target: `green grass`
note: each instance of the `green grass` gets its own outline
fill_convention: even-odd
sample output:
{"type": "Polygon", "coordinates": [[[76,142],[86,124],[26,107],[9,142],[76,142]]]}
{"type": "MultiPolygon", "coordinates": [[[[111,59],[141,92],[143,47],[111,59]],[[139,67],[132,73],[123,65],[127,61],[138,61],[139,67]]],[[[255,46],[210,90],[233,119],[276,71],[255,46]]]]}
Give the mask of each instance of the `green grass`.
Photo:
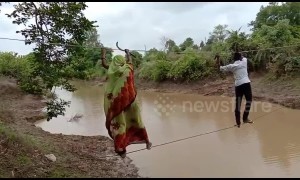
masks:
{"type": "Polygon", "coordinates": [[[37,148],[38,146],[38,142],[35,141],[32,136],[28,135],[24,135],[24,134],[21,135],[16,132],[7,126],[0,122],[0,134],[1,134],[7,137],[8,141],[12,143],[16,142],[22,144],[25,148],[32,149],[37,148]]]}
{"type": "Polygon", "coordinates": [[[13,141],[17,141],[18,139],[16,134],[10,130],[9,129],[9,128],[5,126],[1,121],[0,123],[0,134],[4,134],[8,139],[8,140],[13,141]]]}
{"type": "MultiPolygon", "coordinates": [[[[12,150],[18,155],[10,161],[11,165],[7,165],[9,166],[13,165],[15,167],[20,167],[24,166],[28,167],[32,166],[33,169],[36,163],[32,158],[31,160],[30,154],[34,150],[38,150],[44,154],[54,153],[57,156],[61,157],[59,161],[55,162],[54,166],[50,167],[49,174],[43,174],[47,177],[54,178],[78,177],[84,177],[81,173],[76,171],[76,169],[68,169],[63,167],[65,162],[71,157],[60,155],[61,152],[57,152],[51,144],[46,142],[42,142],[39,137],[35,137],[31,135],[20,134],[9,127],[0,120],[0,137],[4,137],[7,141],[8,147],[12,150]],[[21,149],[16,150],[16,147],[21,147],[21,149]]],[[[0,162],[0,178],[4,178],[11,177],[11,172],[5,171],[7,164],[2,164],[2,166],[0,162]]]]}
{"type": "Polygon", "coordinates": [[[18,155],[17,159],[17,163],[23,166],[25,166],[31,164],[32,162],[30,158],[31,157],[29,157],[26,155],[18,155]]]}

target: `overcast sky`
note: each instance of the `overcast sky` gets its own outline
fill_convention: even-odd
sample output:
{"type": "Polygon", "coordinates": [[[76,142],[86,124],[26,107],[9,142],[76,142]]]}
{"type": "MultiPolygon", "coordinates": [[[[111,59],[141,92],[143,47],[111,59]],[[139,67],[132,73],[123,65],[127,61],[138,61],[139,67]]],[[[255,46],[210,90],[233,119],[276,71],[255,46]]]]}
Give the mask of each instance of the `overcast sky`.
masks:
{"type": "MultiPolygon", "coordinates": [[[[173,39],[178,45],[188,37],[193,38],[195,43],[199,44],[203,40],[209,36],[209,31],[210,33],[217,24],[227,24],[232,29],[237,29],[242,26],[242,31],[250,32],[247,25],[250,21],[255,19],[257,13],[262,5],[266,5],[269,3],[263,2],[186,2],[95,2],[90,2],[86,4],[89,6],[85,12],[88,19],[97,21],[98,29],[100,36],[101,42],[106,46],[115,48],[116,41],[119,41],[120,47],[131,49],[144,49],[145,44],[147,49],[154,47],[161,48],[161,38],[164,36],[173,39]]],[[[20,27],[12,24],[10,19],[3,15],[13,10],[11,5],[5,5],[1,7],[0,22],[0,37],[19,38],[24,39],[21,35],[14,33],[20,27]]],[[[24,45],[24,42],[0,40],[0,51],[13,51],[22,54],[26,54],[30,52],[33,46],[24,45]]]]}

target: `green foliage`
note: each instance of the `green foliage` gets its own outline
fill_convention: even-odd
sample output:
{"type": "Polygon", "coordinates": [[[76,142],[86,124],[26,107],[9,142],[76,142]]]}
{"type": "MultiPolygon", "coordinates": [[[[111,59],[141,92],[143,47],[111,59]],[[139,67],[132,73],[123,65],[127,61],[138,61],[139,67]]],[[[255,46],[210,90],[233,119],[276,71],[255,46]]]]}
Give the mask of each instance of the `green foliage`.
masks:
{"type": "MultiPolygon", "coordinates": [[[[16,33],[22,33],[26,40],[25,44],[30,44],[35,43],[34,54],[35,58],[33,59],[35,66],[31,75],[33,77],[38,77],[41,79],[42,87],[45,91],[51,91],[53,87],[58,86],[67,87],[67,90],[73,91],[74,89],[65,78],[64,68],[73,62],[71,56],[75,56],[83,53],[84,49],[82,47],[88,36],[87,32],[92,30],[95,22],[88,20],[83,13],[87,6],[84,2],[40,2],[37,4],[33,2],[24,2],[14,5],[15,10],[6,16],[13,19],[11,23],[19,25],[22,24],[26,27],[16,33]],[[74,46],[74,44],[78,44],[80,46],[74,46]]],[[[61,107],[67,103],[61,100],[59,106],[58,101],[48,101],[48,107],[52,105],[58,106],[58,108],[63,108],[61,107]]],[[[56,112],[62,115],[62,111],[53,111],[47,107],[49,118],[56,117],[56,112]]]]}
{"type": "Polygon", "coordinates": [[[210,35],[209,40],[210,38],[212,42],[224,42],[226,38],[228,35],[228,29],[227,31],[228,25],[217,25],[216,27],[215,25],[213,32],[210,33],[210,35]]]}
{"type": "Polygon", "coordinates": [[[146,61],[141,64],[141,68],[139,69],[138,76],[139,78],[148,80],[152,80],[151,75],[152,77],[152,74],[153,68],[156,62],[152,61],[148,61],[146,62],[146,61]]]}
{"type": "Polygon", "coordinates": [[[153,49],[145,54],[144,61],[148,62],[141,65],[140,77],[161,81],[166,79],[190,81],[204,78],[216,75],[216,65],[213,59],[213,55],[220,54],[222,62],[227,64],[232,62],[232,52],[237,50],[242,51],[244,56],[247,57],[250,71],[268,71],[275,74],[278,77],[285,74],[295,74],[300,71],[299,67],[300,45],[300,29],[297,20],[293,19],[298,17],[299,13],[295,13],[296,9],[292,7],[292,3],[284,3],[281,5],[277,3],[271,3],[267,9],[272,8],[272,11],[262,9],[257,15],[258,22],[253,22],[257,26],[251,35],[244,32],[240,32],[241,28],[237,30],[228,30],[228,25],[217,25],[211,33],[206,43],[202,41],[199,46],[195,44],[192,38],[188,38],[182,43],[178,47],[174,41],[170,39],[167,40],[165,46],[167,53],[153,49]],[[276,13],[286,13],[285,15],[281,14],[280,18],[271,20],[266,23],[261,23],[265,17],[274,18],[276,13]],[[286,8],[289,10],[282,12],[276,10],[286,8]],[[298,43],[299,47],[290,47],[290,45],[298,43]],[[171,69],[168,68],[171,61],[171,69]],[[159,71],[158,67],[164,70],[159,71]],[[164,72],[168,72],[166,77],[164,72]],[[263,18],[258,16],[264,16],[263,18]]]}
{"type": "Polygon", "coordinates": [[[143,57],[142,54],[138,53],[140,52],[135,51],[131,51],[131,53],[135,56],[133,57],[132,58],[133,64],[135,68],[138,68],[143,61],[143,57]]]}
{"type": "Polygon", "coordinates": [[[281,47],[288,46],[295,43],[299,43],[299,39],[293,37],[290,24],[289,25],[289,20],[285,19],[278,21],[277,25],[271,26],[264,25],[260,28],[253,32],[252,36],[252,40],[259,48],[257,49],[266,49],[270,47],[274,48],[279,47],[278,49],[272,49],[260,51],[259,50],[253,58],[256,69],[261,69],[265,70],[267,66],[273,67],[269,69],[273,72],[278,76],[281,74],[289,73],[283,69],[286,63],[288,58],[299,55],[299,51],[293,47],[281,48],[281,47]]]}
{"type": "Polygon", "coordinates": [[[167,75],[171,67],[171,62],[163,60],[159,60],[154,64],[152,71],[151,78],[155,81],[162,81],[166,79],[167,77],[167,75]]]}
{"type": "Polygon", "coordinates": [[[169,71],[168,76],[170,79],[177,80],[188,80],[186,81],[201,79],[210,75],[213,73],[213,67],[211,63],[212,62],[208,57],[203,54],[196,54],[192,49],[188,49],[184,52],[187,54],[183,54],[176,62],[172,64],[171,70],[169,71]]]}
{"type": "Polygon", "coordinates": [[[253,31],[260,28],[264,25],[270,26],[274,26],[281,20],[285,19],[289,19],[290,23],[291,26],[298,27],[300,26],[300,16],[299,12],[300,6],[300,2],[286,2],[282,3],[274,2],[270,2],[268,6],[264,7],[262,6],[260,10],[257,14],[255,21],[253,21],[249,24],[253,27],[253,31]]]}
{"type": "Polygon", "coordinates": [[[158,51],[158,50],[154,48],[152,49],[151,49],[147,52],[145,53],[144,60],[145,61],[147,62],[148,61],[165,60],[167,55],[166,53],[162,51],[158,51]]]}
{"type": "MultiPolygon", "coordinates": [[[[20,73],[22,69],[22,66],[27,65],[26,60],[26,59],[21,57],[16,54],[18,53],[8,52],[1,52],[0,55],[0,73],[7,76],[18,77],[18,73],[20,73]]],[[[25,67],[23,68],[27,68],[29,67],[25,67]]]]}
{"type": "Polygon", "coordinates": [[[299,73],[300,69],[300,56],[296,56],[298,57],[293,57],[287,58],[287,63],[286,61],[284,68],[285,66],[284,70],[285,68],[285,72],[290,73],[299,73]]]}
{"type": "Polygon", "coordinates": [[[179,50],[179,48],[176,44],[175,41],[174,41],[170,39],[168,39],[165,45],[165,46],[167,50],[167,52],[174,52],[179,50]]]}
{"type": "Polygon", "coordinates": [[[276,25],[272,26],[263,25],[262,27],[253,33],[253,38],[258,38],[258,43],[262,44],[266,47],[277,47],[286,45],[291,43],[293,36],[290,29],[289,20],[287,19],[283,19],[285,20],[280,20],[276,25]]]}
{"type": "Polygon", "coordinates": [[[56,97],[55,99],[51,99],[51,100],[47,102],[47,121],[48,121],[54,117],[57,117],[59,115],[64,115],[65,109],[65,107],[70,105],[70,104],[69,100],[68,102],[61,99],[57,100],[56,101],[56,97]]]}
{"type": "Polygon", "coordinates": [[[143,63],[142,67],[138,76],[139,77],[143,79],[151,80],[156,81],[163,81],[167,79],[167,76],[169,71],[171,67],[171,62],[164,60],[156,60],[158,61],[147,62],[143,63]]]}
{"type": "Polygon", "coordinates": [[[185,51],[187,48],[192,47],[194,46],[194,42],[192,38],[190,38],[190,37],[186,39],[183,43],[179,45],[179,47],[181,51],[185,51]]]}
{"type": "MultiPolygon", "coordinates": [[[[72,60],[72,62],[64,69],[65,77],[81,79],[92,79],[98,77],[100,77],[104,75],[104,68],[102,68],[101,64],[98,63],[101,58],[101,48],[104,46],[100,43],[99,36],[100,36],[98,33],[96,28],[92,28],[91,30],[85,32],[86,36],[87,34],[87,39],[84,41],[82,49],[82,53],[79,53],[75,55],[69,56],[72,60]]],[[[110,63],[112,59],[112,51],[107,51],[106,56],[107,62],[110,63]]]]}
{"type": "Polygon", "coordinates": [[[32,76],[32,72],[33,74],[35,67],[36,69],[34,62],[34,55],[31,53],[25,56],[20,56],[15,53],[11,52],[0,52],[0,74],[16,78],[21,89],[29,93],[42,95],[43,90],[41,78],[32,76]]]}
{"type": "MultiPolygon", "coordinates": [[[[189,81],[203,78],[213,74],[214,70],[213,66],[213,62],[210,57],[209,57],[203,53],[199,54],[193,48],[189,48],[184,51],[185,54],[180,55],[171,53],[169,53],[163,57],[166,59],[159,58],[157,56],[161,55],[157,52],[151,52],[156,55],[151,56],[155,59],[145,62],[140,66],[142,67],[139,73],[139,77],[145,79],[157,81],[161,81],[169,79],[172,80],[185,80],[189,81]]],[[[147,55],[150,56],[152,54],[147,55]]]]}

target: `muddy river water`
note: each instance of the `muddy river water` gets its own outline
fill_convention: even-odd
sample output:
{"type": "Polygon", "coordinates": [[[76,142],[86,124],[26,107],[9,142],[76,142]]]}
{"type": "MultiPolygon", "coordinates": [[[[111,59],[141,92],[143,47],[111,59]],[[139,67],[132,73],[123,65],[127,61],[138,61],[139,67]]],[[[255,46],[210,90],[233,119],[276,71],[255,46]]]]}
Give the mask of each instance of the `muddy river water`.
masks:
{"type": "MultiPolygon", "coordinates": [[[[253,102],[250,118],[256,123],[242,125],[241,128],[232,128],[222,131],[154,148],[150,150],[139,151],[128,155],[139,169],[140,175],[150,177],[300,177],[300,111],[285,108],[269,103],[253,102]]],[[[226,97],[212,97],[196,95],[163,93],[139,91],[138,98],[144,123],[145,123],[150,139],[154,145],[163,143],[232,126],[234,126],[233,99],[226,97]]],[[[66,114],[50,121],[41,121],[36,124],[47,132],[88,136],[101,135],[108,136],[105,126],[105,118],[103,110],[103,87],[89,85],[82,82],[76,82],[77,92],[71,93],[61,90],[57,90],[58,95],[64,99],[72,101],[71,106],[67,109],[66,114]],[[70,121],[76,114],[83,117],[70,121]]],[[[128,147],[128,151],[144,148],[144,145],[132,145],[128,147]]]]}

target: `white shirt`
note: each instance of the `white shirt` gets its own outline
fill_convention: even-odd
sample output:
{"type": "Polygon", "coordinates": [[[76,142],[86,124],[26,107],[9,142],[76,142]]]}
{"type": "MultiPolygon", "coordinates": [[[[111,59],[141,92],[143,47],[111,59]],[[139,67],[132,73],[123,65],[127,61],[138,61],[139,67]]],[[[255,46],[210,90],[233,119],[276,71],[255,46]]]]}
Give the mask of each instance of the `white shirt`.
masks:
{"type": "Polygon", "coordinates": [[[235,81],[235,86],[239,86],[243,84],[251,82],[248,76],[247,65],[247,60],[248,59],[244,58],[240,61],[241,60],[236,61],[232,64],[227,65],[225,66],[221,66],[220,69],[222,71],[228,71],[233,72],[235,81]]]}

